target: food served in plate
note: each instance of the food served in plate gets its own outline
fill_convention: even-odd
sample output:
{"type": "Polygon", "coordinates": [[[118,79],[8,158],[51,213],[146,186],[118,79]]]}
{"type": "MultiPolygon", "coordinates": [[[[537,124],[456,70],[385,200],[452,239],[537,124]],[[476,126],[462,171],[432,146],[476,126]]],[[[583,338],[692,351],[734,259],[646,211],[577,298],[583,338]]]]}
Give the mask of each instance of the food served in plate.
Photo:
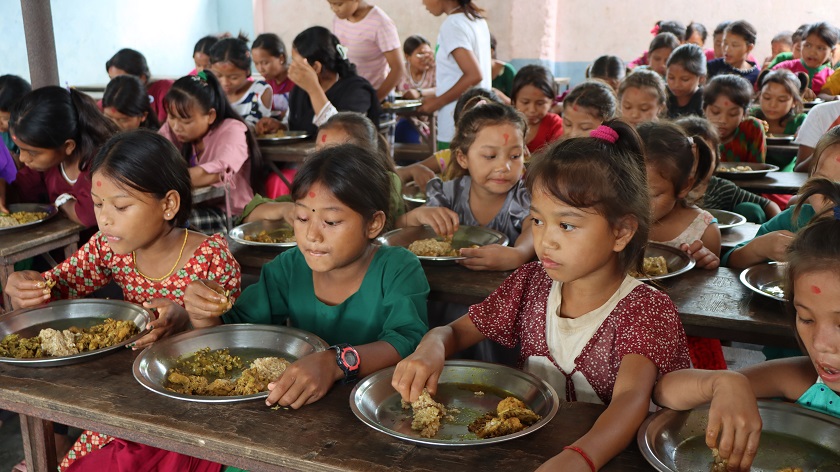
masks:
{"type": "Polygon", "coordinates": [[[643,277],[652,277],[666,275],[669,273],[666,260],[664,256],[656,256],[654,257],[645,257],[643,261],[643,273],[639,273],[636,271],[630,271],[630,275],[636,278],[643,277]]]}
{"type": "Polygon", "coordinates": [[[19,212],[13,212],[9,214],[0,214],[0,228],[11,227],[22,225],[42,220],[48,216],[48,212],[35,212],[21,211],[19,212]]]}
{"type": "Polygon", "coordinates": [[[275,381],[291,363],[287,360],[279,357],[265,357],[255,359],[237,378],[233,378],[234,372],[244,366],[240,357],[231,355],[228,349],[211,350],[204,348],[188,356],[180,358],[173,369],[168,372],[166,378],[168,384],[166,388],[180,394],[208,396],[221,396],[250,395],[266,391],[269,383],[275,381]]]}
{"type": "Polygon", "coordinates": [[[296,242],[294,231],[291,229],[284,229],[286,230],[274,231],[271,234],[264,230],[255,235],[249,235],[243,236],[245,240],[256,242],[276,244],[281,243],[287,243],[296,242]]]}
{"type": "Polygon", "coordinates": [[[422,105],[422,101],[418,100],[400,100],[393,102],[385,102],[382,104],[382,108],[385,109],[398,108],[416,106],[418,107],[422,105]]]}
{"type": "Polygon", "coordinates": [[[507,397],[500,401],[495,412],[490,412],[472,422],[468,427],[469,431],[476,434],[480,438],[484,439],[497,437],[515,433],[521,431],[540,420],[540,416],[530,409],[520,400],[514,397],[507,397]]]}
{"type": "Polygon", "coordinates": [[[746,165],[742,165],[738,166],[734,166],[721,168],[725,172],[749,172],[754,170],[756,170],[751,167],[746,165]]]}
{"type": "Polygon", "coordinates": [[[0,357],[27,358],[59,357],[72,355],[112,346],[129,338],[139,331],[134,322],[125,320],[119,321],[107,317],[103,322],[87,328],[81,329],[74,327],[60,331],[50,328],[42,329],[36,337],[26,338],[14,334],[6,335],[0,343],[0,357]]]}
{"type": "Polygon", "coordinates": [[[403,410],[404,409],[412,408],[412,421],[411,426],[412,430],[419,431],[421,437],[428,438],[434,437],[440,429],[444,419],[452,420],[451,413],[457,413],[458,411],[448,409],[442,404],[434,400],[425,388],[416,401],[409,403],[401,400],[403,410]]]}
{"type": "Polygon", "coordinates": [[[431,257],[456,257],[459,255],[457,250],[452,247],[451,238],[440,239],[438,238],[428,238],[412,242],[408,247],[411,252],[418,256],[431,257]]]}
{"type": "Polygon", "coordinates": [[[781,298],[785,298],[785,289],[783,283],[779,282],[778,284],[772,285],[767,285],[760,288],[761,291],[771,296],[781,298]]]}
{"type": "Polygon", "coordinates": [[[257,138],[264,139],[282,138],[287,136],[287,132],[285,130],[281,130],[276,132],[260,135],[257,138]]]}

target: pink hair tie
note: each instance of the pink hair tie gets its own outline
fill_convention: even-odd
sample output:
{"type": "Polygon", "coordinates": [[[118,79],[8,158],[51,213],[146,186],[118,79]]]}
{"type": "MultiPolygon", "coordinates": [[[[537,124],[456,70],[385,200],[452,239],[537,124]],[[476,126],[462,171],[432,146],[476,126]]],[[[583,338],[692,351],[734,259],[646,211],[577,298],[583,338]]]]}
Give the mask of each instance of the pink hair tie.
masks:
{"type": "Polygon", "coordinates": [[[613,129],[609,127],[604,125],[600,125],[595,129],[590,132],[590,137],[606,141],[612,144],[615,144],[619,137],[618,133],[613,129]]]}
{"type": "Polygon", "coordinates": [[[660,26],[661,25],[657,24],[652,28],[651,33],[651,34],[655,36],[659,34],[660,30],[660,26]]]}

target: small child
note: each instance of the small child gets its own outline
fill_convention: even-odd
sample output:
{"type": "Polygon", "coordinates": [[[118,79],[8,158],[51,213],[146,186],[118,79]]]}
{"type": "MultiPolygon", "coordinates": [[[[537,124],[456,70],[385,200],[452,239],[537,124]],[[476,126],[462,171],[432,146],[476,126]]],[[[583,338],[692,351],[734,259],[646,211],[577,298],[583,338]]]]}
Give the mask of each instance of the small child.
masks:
{"type": "Polygon", "coordinates": [[[807,78],[804,73],[800,77],[785,69],[777,69],[761,75],[759,81],[759,106],[750,109],[750,115],[764,121],[767,125],[767,132],[776,135],[795,135],[806,118],[807,114],[803,113],[804,105],[800,94],[807,85],[807,78]],[[801,83],[801,79],[806,79],[806,84],[801,83]]]}
{"type": "Polygon", "coordinates": [[[714,59],[714,49],[705,49],[705,45],[708,35],[707,28],[703,24],[692,21],[686,28],[686,32],[682,40],[682,44],[695,44],[701,48],[707,61],[714,59]]]}
{"type": "Polygon", "coordinates": [[[666,71],[666,62],[673,50],[677,48],[680,44],[680,39],[676,36],[670,33],[660,33],[655,36],[651,42],[649,48],[649,58],[647,68],[655,72],[664,78],[666,71]]]}
{"type": "Polygon", "coordinates": [[[667,91],[665,82],[660,75],[650,70],[641,69],[629,74],[622,82],[618,90],[619,115],[622,120],[634,126],[650,121],[656,121],[667,112],[667,91]]]}
{"type": "Polygon", "coordinates": [[[514,79],[511,94],[512,105],[525,116],[528,126],[528,132],[525,138],[529,152],[533,154],[553,141],[560,138],[563,133],[563,120],[559,115],[550,112],[555,95],[554,79],[550,71],[543,66],[535,65],[527,65],[518,71],[514,79]]]}
{"type": "Polygon", "coordinates": [[[586,79],[597,79],[605,82],[617,93],[620,83],[624,78],[627,72],[627,68],[623,60],[617,56],[605,55],[597,58],[586,70],[586,79]]]}
{"type": "Polygon", "coordinates": [[[272,88],[263,80],[250,80],[252,60],[247,37],[241,34],[236,38],[226,38],[221,40],[210,49],[210,69],[221,85],[232,109],[242,117],[246,123],[255,126],[262,118],[270,116],[273,97],[272,88]]]}
{"type": "Polygon", "coordinates": [[[19,149],[13,140],[9,131],[10,114],[13,104],[27,94],[32,91],[31,85],[23,78],[13,75],[4,75],[0,77],[0,135],[2,135],[3,143],[10,152],[15,156],[19,154],[19,149]]]}
{"type": "Polygon", "coordinates": [[[735,75],[727,74],[715,77],[704,88],[703,100],[705,117],[716,126],[721,140],[720,152],[721,162],[751,162],[764,163],[766,155],[766,141],[764,124],[756,118],[747,116],[747,110],[751,101],[753,89],[750,83],[742,77],[735,75]]]}
{"type": "MultiPolygon", "coordinates": [[[[776,64],[785,60],[792,59],[792,51],[794,40],[792,31],[783,31],[774,36],[771,42],[771,52],[770,56],[766,57],[762,66],[762,70],[767,70],[772,68],[776,64]],[[774,60],[783,54],[791,56],[777,61],[774,60]]],[[[799,39],[801,42],[801,35],[799,39]]]]}
{"type": "Polygon", "coordinates": [[[772,70],[786,69],[795,73],[804,72],[808,74],[808,87],[812,93],[805,93],[804,97],[809,100],[821,94],[823,86],[833,71],[831,62],[832,54],[838,41],[838,30],[832,25],[825,22],[811,24],[804,34],[801,46],[801,58],[780,62],[774,66],[772,70]]]}
{"type": "Polygon", "coordinates": [[[733,22],[730,21],[723,21],[716,26],[713,32],[713,51],[714,55],[711,59],[707,56],[708,61],[719,58],[723,58],[723,40],[724,32],[727,26],[733,22]]]}
{"type": "Polygon", "coordinates": [[[103,113],[117,124],[122,130],[131,130],[139,128],[145,128],[157,131],[161,126],[151,106],[151,99],[142,83],[137,77],[130,75],[121,75],[112,79],[106,87],[102,99],[102,105],[103,113]]]}
{"type": "Polygon", "coordinates": [[[672,119],[687,115],[703,116],[703,85],[706,79],[707,67],[705,55],[700,47],[695,44],[685,44],[673,50],[666,63],[667,70],[666,77],[669,97],[668,102],[668,117],[672,119]]]}
{"type": "Polygon", "coordinates": [[[293,183],[292,194],[295,204],[294,230],[298,246],[282,253],[262,268],[259,281],[246,289],[228,312],[228,300],[213,289],[215,285],[197,281],[187,286],[186,308],[194,327],[199,329],[224,323],[288,324],[313,333],[334,345],[332,349],[298,358],[275,382],[269,384],[270,392],[265,404],[270,406],[276,403],[296,409],[319,400],[340,380],[349,382],[390,366],[412,353],[427,328],[426,306],[429,286],[417,257],[403,247],[376,245],[375,240],[383,231],[389,208],[390,179],[382,161],[364,149],[350,144],[325,147],[303,163],[293,183]],[[353,352],[356,365],[340,367],[336,363],[336,353],[353,352]]]}
{"type": "Polygon", "coordinates": [[[492,83],[493,90],[496,94],[502,103],[511,105],[512,95],[513,82],[517,72],[513,65],[504,61],[497,59],[497,39],[491,32],[490,37],[490,42],[492,65],[491,69],[492,83]]]}
{"type": "Polygon", "coordinates": [[[596,128],[605,122],[615,118],[618,106],[613,89],[604,82],[596,79],[586,81],[575,86],[569,93],[563,101],[563,139],[587,137],[596,128]]]}
{"type": "Polygon", "coordinates": [[[760,71],[755,62],[750,59],[750,54],[756,43],[756,28],[747,21],[741,20],[730,23],[723,31],[723,57],[709,61],[707,67],[709,79],[719,75],[732,74],[745,78],[750,84],[754,85],[760,71]]]}
{"type": "Polygon", "coordinates": [[[159,122],[165,122],[167,109],[163,104],[163,100],[173,83],[170,79],[153,80],[145,56],[138,51],[126,48],[120,50],[106,62],[105,66],[110,80],[119,75],[132,75],[139,78],[149,94],[152,98],[151,103],[152,107],[156,114],[159,122]]]}
{"type": "Polygon", "coordinates": [[[535,254],[530,231],[530,222],[526,219],[530,203],[530,197],[521,179],[524,163],[524,140],[527,130],[525,118],[510,106],[494,103],[481,103],[482,99],[474,98],[478,103],[464,112],[459,121],[456,135],[451,148],[455,158],[447,168],[448,182],[436,178],[429,181],[426,187],[427,205],[411,210],[397,221],[398,227],[430,225],[438,235],[453,235],[460,224],[488,227],[504,233],[514,246],[491,245],[478,248],[462,248],[460,254],[468,258],[458,262],[466,267],[475,270],[512,270],[531,260],[535,254]]]}
{"type": "Polygon", "coordinates": [[[294,84],[288,76],[288,56],[285,45],[278,35],[271,33],[265,33],[257,36],[251,47],[251,52],[254,64],[257,70],[263,77],[265,82],[269,84],[272,90],[271,117],[282,122],[289,108],[289,96],[294,84]]]}
{"type": "Polygon", "coordinates": [[[206,234],[227,231],[228,218],[241,213],[244,207],[254,196],[254,189],[260,190],[264,178],[261,154],[253,134],[237,111],[231,107],[219,82],[211,71],[203,71],[194,76],[185,76],[175,82],[165,99],[169,111],[167,121],[160,129],[160,133],[175,144],[190,167],[190,175],[194,187],[215,186],[226,186],[229,197],[229,206],[225,203],[215,206],[195,206],[190,221],[191,228],[206,234]]]}
{"type": "Polygon", "coordinates": [[[195,68],[187,75],[194,75],[210,67],[210,49],[218,42],[220,38],[214,35],[207,35],[198,40],[194,47],[193,57],[195,68]]]}
{"type": "Polygon", "coordinates": [[[425,387],[434,395],[446,358],[486,338],[508,347],[521,344],[520,367],[550,383],[565,401],[583,401],[609,405],[592,429],[542,466],[547,470],[590,470],[597,470],[627,447],[648,414],[650,398],[656,379],[669,372],[690,366],[685,334],[674,305],[665,294],[628,276],[628,270],[640,270],[650,219],[642,146],[633,128],[616,120],[595,130],[592,137],[563,140],[536,157],[527,175],[535,246],[539,260],[520,267],[486,300],[469,308],[469,313],[448,325],[430,330],[413,354],[398,364],[391,383],[405,401],[416,400],[425,387]]]}
{"type": "Polygon", "coordinates": [[[792,46],[788,52],[783,51],[777,54],[768,65],[763,69],[771,69],[779,63],[793,59],[801,59],[801,48],[805,33],[811,25],[806,23],[799,26],[791,35],[792,46]]]}
{"type": "Polygon", "coordinates": [[[96,104],[90,97],[74,89],[69,90],[56,86],[44,86],[26,95],[15,103],[11,109],[9,127],[14,142],[20,149],[20,162],[27,167],[18,172],[15,182],[21,202],[49,202],[73,221],[86,227],[94,226],[96,221],[91,193],[90,164],[101,146],[119,130],[116,124],[101,113],[96,104]]]}
{"type": "MultiPolygon", "coordinates": [[[[686,28],[684,24],[678,21],[658,21],[650,32],[654,37],[663,33],[669,33],[678,39],[678,46],[680,40],[685,37],[686,32],[686,28]]],[[[628,64],[628,69],[632,70],[640,66],[646,66],[650,64],[650,48],[638,58],[628,64]]]]}
{"type": "Polygon", "coordinates": [[[762,423],[755,398],[779,398],[836,418],[840,418],[840,337],[837,330],[840,320],[837,310],[840,300],[840,184],[823,179],[817,179],[804,185],[801,204],[808,199],[823,202],[817,212],[818,218],[801,231],[787,250],[786,298],[797,341],[807,357],[774,360],[749,367],[739,372],[715,372],[692,370],[671,373],[663,377],[654,389],[654,400],[658,405],[678,410],[686,410],[711,402],[705,436],[708,447],[717,447],[732,469],[749,470],[758,446],[762,423]]]}

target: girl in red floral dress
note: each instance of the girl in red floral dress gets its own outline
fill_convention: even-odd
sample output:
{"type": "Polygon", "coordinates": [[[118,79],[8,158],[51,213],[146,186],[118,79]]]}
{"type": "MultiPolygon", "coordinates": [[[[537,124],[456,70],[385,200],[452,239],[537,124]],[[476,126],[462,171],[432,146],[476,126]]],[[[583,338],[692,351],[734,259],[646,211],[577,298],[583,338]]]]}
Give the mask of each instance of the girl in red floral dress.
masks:
{"type": "MultiPolygon", "coordinates": [[[[156,312],[156,319],[149,323],[150,332],[134,344],[134,349],[142,348],[162,337],[185,328],[189,320],[176,306],[183,306],[184,289],[192,280],[213,280],[230,292],[231,300],[240,293],[240,267],[229,250],[225,238],[218,234],[209,237],[185,228],[191,208],[191,183],[186,161],[165,137],[148,130],[137,130],[119,134],[108,141],[94,159],[91,167],[92,197],[99,231],[72,256],[51,270],[41,273],[30,271],[16,272],[10,276],[6,290],[16,308],[35,306],[55,299],[84,297],[113,280],[122,288],[124,299],[156,312]],[[45,285],[48,280],[56,282],[51,290],[45,285]]],[[[217,464],[155,449],[160,470],[189,470],[204,471],[219,470],[217,464]]],[[[61,471],[88,453],[99,449],[116,439],[86,430],[62,462],[61,471]]],[[[120,439],[119,447],[132,447],[120,439]]]]}
{"type": "Polygon", "coordinates": [[[471,306],[468,314],[448,325],[430,330],[413,354],[398,364],[391,383],[406,400],[416,400],[425,387],[434,394],[446,357],[488,338],[509,348],[521,344],[520,367],[551,383],[569,401],[585,401],[609,405],[590,431],[545,463],[541,469],[572,471],[597,470],[626,448],[648,413],[652,390],[658,377],[674,370],[690,367],[686,337],[675,307],[666,295],[628,275],[629,270],[640,270],[650,224],[650,203],[647,193],[644,157],[638,135],[629,125],[616,120],[593,130],[590,137],[568,139],[555,145],[534,160],[528,172],[527,184],[532,196],[531,210],[534,244],[539,261],[520,266],[485,302],[471,306]]]}

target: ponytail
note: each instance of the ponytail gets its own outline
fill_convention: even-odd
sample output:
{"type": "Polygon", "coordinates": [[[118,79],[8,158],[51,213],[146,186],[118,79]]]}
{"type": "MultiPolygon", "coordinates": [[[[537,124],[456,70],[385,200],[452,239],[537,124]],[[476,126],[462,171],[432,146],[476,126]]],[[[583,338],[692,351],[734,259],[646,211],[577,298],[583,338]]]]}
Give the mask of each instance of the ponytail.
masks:
{"type": "Polygon", "coordinates": [[[465,15],[469,20],[473,20],[482,19],[483,17],[484,10],[478,7],[473,1],[469,0],[458,0],[458,5],[462,8],[465,15]]]}
{"type": "Polygon", "coordinates": [[[76,148],[74,152],[80,154],[79,170],[87,170],[93,158],[100,148],[115,134],[120,131],[117,125],[111,120],[103,115],[95,102],[90,96],[71,88],[69,94],[78,119],[76,138],[76,148]]]}
{"type": "Polygon", "coordinates": [[[693,151],[695,155],[696,168],[693,176],[694,180],[691,189],[693,190],[699,187],[705,179],[713,170],[715,166],[716,154],[707,141],[702,136],[694,135],[689,138],[693,141],[693,151]]]}

